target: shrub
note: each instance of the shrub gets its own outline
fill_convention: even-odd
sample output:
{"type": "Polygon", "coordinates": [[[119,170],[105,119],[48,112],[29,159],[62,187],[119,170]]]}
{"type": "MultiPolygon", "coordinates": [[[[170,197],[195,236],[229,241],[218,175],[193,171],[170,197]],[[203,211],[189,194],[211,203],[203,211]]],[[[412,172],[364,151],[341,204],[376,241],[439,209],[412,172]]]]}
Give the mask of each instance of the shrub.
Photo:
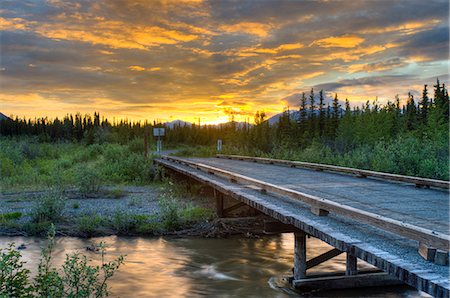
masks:
{"type": "Polygon", "coordinates": [[[102,184],[102,179],[100,174],[98,170],[91,166],[84,166],[78,168],[76,172],[76,184],[80,193],[85,196],[90,194],[94,194],[99,192],[102,184]]]}
{"type": "Polygon", "coordinates": [[[119,234],[127,234],[132,231],[136,229],[137,223],[136,218],[133,217],[130,213],[122,211],[116,211],[112,217],[111,224],[114,229],[119,234]]]}
{"type": "Polygon", "coordinates": [[[160,199],[159,204],[161,208],[160,216],[163,227],[167,230],[172,231],[179,229],[181,226],[181,220],[178,213],[178,209],[176,201],[172,198],[164,198],[160,199]]]}
{"type": "Polygon", "coordinates": [[[128,150],[131,152],[139,154],[143,154],[144,152],[144,142],[143,138],[134,138],[128,145],[128,150]]]}
{"type": "Polygon", "coordinates": [[[61,195],[55,194],[49,194],[38,199],[34,206],[32,210],[31,215],[32,222],[36,223],[53,222],[57,222],[61,218],[63,210],[65,206],[65,199],[61,195]]]}
{"type": "Polygon", "coordinates": [[[4,249],[0,249],[0,297],[32,297],[32,293],[33,289],[29,282],[29,278],[30,270],[23,268],[24,263],[21,259],[21,255],[19,251],[15,249],[14,243],[11,243],[8,247],[4,249]]]}
{"type": "Polygon", "coordinates": [[[105,219],[99,215],[84,215],[79,218],[77,223],[77,227],[80,232],[87,234],[87,236],[91,236],[94,235],[97,230],[105,221],[105,219]]]}
{"type": "Polygon", "coordinates": [[[212,219],[214,215],[212,210],[206,208],[191,206],[187,206],[180,211],[180,216],[183,221],[189,223],[212,219]]]}
{"type": "Polygon", "coordinates": [[[107,195],[110,197],[117,199],[122,197],[125,196],[126,192],[121,188],[120,187],[116,187],[108,191],[107,195]]]}
{"type": "Polygon", "coordinates": [[[24,268],[20,252],[14,249],[14,243],[5,249],[0,249],[0,297],[75,297],[79,298],[90,297],[104,297],[108,296],[108,281],[115,273],[124,262],[124,256],[120,256],[114,260],[109,262],[105,262],[105,256],[106,246],[102,241],[99,246],[102,261],[100,266],[92,266],[84,255],[77,253],[66,255],[66,259],[62,267],[62,273],[52,266],[52,253],[54,245],[55,230],[53,224],[48,235],[48,246],[42,250],[41,258],[38,267],[38,272],[32,283],[29,278],[30,271],[24,268]]]}

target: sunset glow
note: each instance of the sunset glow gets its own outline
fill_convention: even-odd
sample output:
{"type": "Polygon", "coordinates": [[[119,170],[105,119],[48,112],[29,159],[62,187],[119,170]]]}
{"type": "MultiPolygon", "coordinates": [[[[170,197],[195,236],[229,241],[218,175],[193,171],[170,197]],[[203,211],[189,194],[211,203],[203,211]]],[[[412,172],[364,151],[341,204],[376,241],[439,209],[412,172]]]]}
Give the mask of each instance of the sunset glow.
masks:
{"type": "Polygon", "coordinates": [[[122,119],[171,121],[177,119],[211,124],[230,121],[231,117],[239,121],[252,120],[256,111],[263,110],[269,115],[280,112],[288,106],[298,108],[299,94],[313,88],[324,91],[329,98],[336,92],[341,100],[349,98],[354,105],[377,98],[382,103],[398,94],[404,99],[409,91],[418,96],[424,84],[433,84],[437,77],[447,84],[449,77],[449,4],[446,0],[424,1],[176,1],[109,0],[89,1],[78,0],[6,1],[0,9],[1,47],[0,76],[0,113],[22,117],[58,117],[77,112],[93,114],[94,110],[109,118],[122,119]]]}

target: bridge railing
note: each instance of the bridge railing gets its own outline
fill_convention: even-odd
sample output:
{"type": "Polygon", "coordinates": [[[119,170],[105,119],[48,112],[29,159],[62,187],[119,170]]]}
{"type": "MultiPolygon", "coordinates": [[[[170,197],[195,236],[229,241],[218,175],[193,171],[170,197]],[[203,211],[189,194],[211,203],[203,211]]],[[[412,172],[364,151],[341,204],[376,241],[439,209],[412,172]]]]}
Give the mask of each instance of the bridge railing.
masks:
{"type": "MultiPolygon", "coordinates": [[[[251,185],[258,187],[262,192],[270,192],[280,195],[289,197],[303,202],[312,207],[346,217],[353,220],[368,224],[373,226],[419,242],[427,246],[446,251],[449,251],[450,245],[450,236],[431,230],[413,225],[377,214],[369,212],[322,198],[279,186],[242,175],[186,159],[169,156],[163,156],[162,159],[184,165],[214,175],[225,178],[235,183],[251,185]]],[[[164,165],[164,161],[154,160],[158,163],[164,165]]]]}
{"type": "Polygon", "coordinates": [[[354,168],[322,164],[305,162],[285,160],[257,157],[233,155],[227,155],[217,154],[216,157],[219,158],[246,161],[269,164],[281,165],[285,166],[311,169],[321,171],[326,171],[342,173],[351,174],[361,177],[371,177],[394,181],[410,183],[415,185],[448,189],[450,188],[450,182],[448,181],[433,179],[412,176],[408,176],[375,171],[365,170],[354,168]]]}

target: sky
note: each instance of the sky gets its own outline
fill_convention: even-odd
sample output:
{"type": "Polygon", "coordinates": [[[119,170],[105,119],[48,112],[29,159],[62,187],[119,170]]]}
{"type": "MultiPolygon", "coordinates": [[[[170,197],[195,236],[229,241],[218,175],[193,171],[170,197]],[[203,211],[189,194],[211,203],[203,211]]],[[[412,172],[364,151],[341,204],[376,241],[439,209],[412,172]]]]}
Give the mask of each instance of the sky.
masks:
{"type": "Polygon", "coordinates": [[[250,1],[154,0],[76,0],[72,1],[56,0],[2,0],[0,7],[0,113],[22,117],[62,117],[68,113],[92,114],[96,111],[107,117],[117,119],[171,121],[177,119],[206,123],[226,122],[232,118],[239,121],[252,120],[256,111],[265,111],[269,116],[287,109],[298,109],[300,93],[323,89],[328,98],[337,93],[340,100],[347,98],[355,105],[378,98],[380,104],[393,99],[397,93],[404,100],[409,91],[419,98],[424,84],[434,85],[437,77],[447,84],[449,77],[449,2],[445,0],[292,1],[258,0],[250,1]]]}

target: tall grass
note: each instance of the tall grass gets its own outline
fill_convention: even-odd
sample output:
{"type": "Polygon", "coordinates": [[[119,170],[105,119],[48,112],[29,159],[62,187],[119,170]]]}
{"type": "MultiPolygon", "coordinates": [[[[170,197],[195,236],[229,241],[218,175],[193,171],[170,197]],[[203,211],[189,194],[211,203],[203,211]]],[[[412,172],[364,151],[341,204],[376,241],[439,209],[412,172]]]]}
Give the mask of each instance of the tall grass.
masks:
{"type": "Polygon", "coordinates": [[[146,184],[153,180],[153,175],[151,158],[146,159],[138,149],[139,140],[135,141],[128,145],[110,144],[112,143],[86,145],[68,142],[58,143],[40,143],[36,138],[29,137],[0,139],[0,186],[2,190],[27,189],[34,190],[45,189],[49,187],[60,189],[71,187],[77,187],[82,193],[97,192],[103,184],[146,184]]]}

